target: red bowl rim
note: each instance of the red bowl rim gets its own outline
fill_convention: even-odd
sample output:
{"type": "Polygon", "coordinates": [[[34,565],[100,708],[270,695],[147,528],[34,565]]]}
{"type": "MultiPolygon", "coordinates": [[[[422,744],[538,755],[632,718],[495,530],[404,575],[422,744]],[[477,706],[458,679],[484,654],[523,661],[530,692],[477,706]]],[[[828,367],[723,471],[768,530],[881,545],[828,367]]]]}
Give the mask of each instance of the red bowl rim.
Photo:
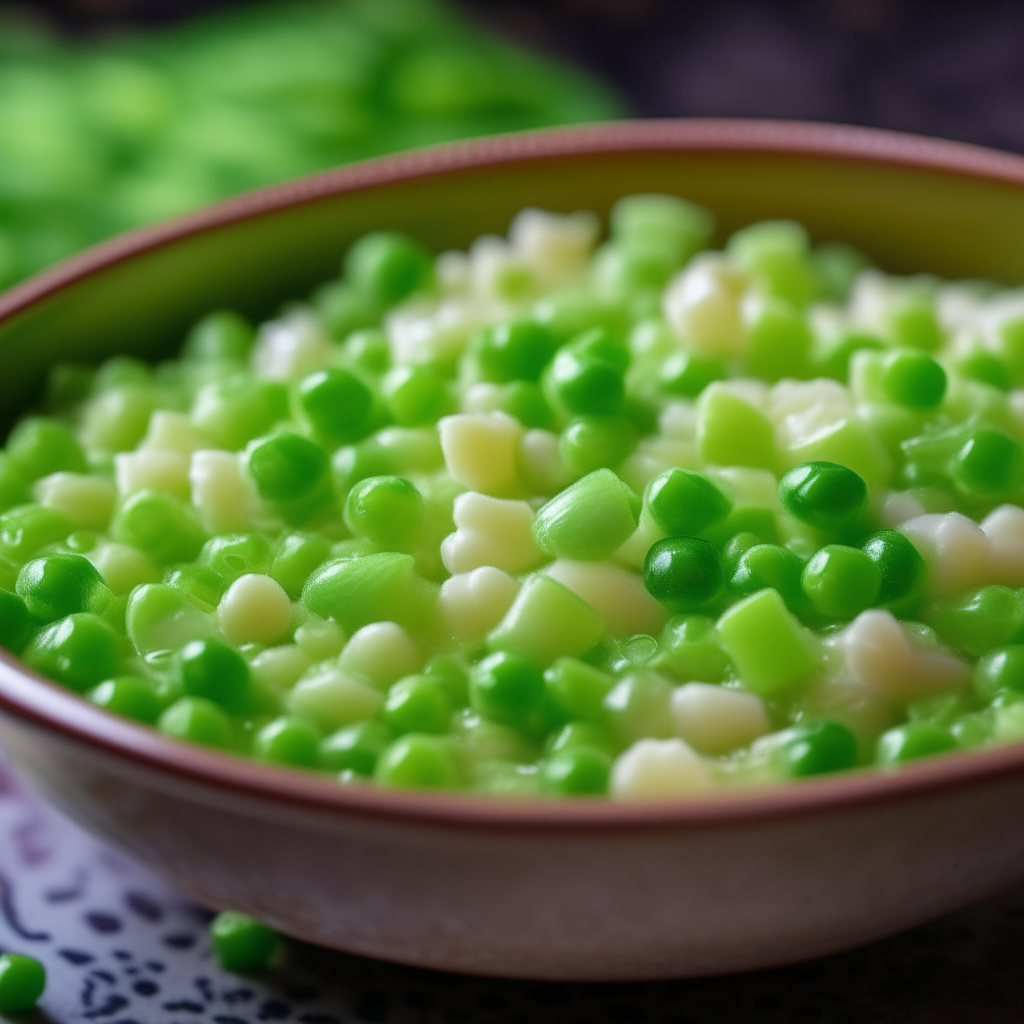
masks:
{"type": "MultiPolygon", "coordinates": [[[[457,794],[391,791],[370,785],[343,785],[327,778],[267,765],[174,740],[103,710],[37,674],[0,649],[0,712],[43,730],[174,779],[273,804],[332,814],[412,824],[511,831],[611,832],[732,827],[929,796],[1024,775],[1024,744],[950,755],[908,765],[894,773],[869,770],[754,790],[738,790],[700,799],[629,804],[610,800],[514,801],[457,794]]],[[[972,145],[871,128],[819,123],[734,119],[669,119],[606,123],[511,134],[448,144],[358,163],[254,191],[165,223],[134,231],[87,250],[0,295],[0,324],[65,288],[148,251],[222,226],[341,194],[403,181],[463,173],[486,167],[583,159],[590,155],[654,153],[661,151],[815,157],[823,161],[887,165],[1024,187],[1024,157],[972,145]]]]}

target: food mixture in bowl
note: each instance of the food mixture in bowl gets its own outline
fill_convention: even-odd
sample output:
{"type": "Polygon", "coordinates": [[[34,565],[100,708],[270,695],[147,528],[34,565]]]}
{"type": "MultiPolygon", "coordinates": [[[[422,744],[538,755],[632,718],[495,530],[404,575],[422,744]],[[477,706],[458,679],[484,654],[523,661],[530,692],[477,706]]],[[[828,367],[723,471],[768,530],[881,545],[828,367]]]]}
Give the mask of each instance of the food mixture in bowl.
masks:
{"type": "Polygon", "coordinates": [[[255,329],[235,312],[213,312],[190,331],[179,359],[152,367],[130,358],[53,369],[42,412],[17,423],[0,458],[0,641],[33,668],[107,708],[174,737],[355,782],[511,796],[681,798],[1024,739],[1024,428],[1024,294],[985,282],[885,275],[844,244],[811,245],[805,229],[790,220],[750,224],[713,252],[709,211],[670,195],[634,195],[614,205],[606,242],[594,215],[521,211],[508,232],[435,257],[416,241],[391,231],[367,235],[348,250],[341,277],[255,329]]]}

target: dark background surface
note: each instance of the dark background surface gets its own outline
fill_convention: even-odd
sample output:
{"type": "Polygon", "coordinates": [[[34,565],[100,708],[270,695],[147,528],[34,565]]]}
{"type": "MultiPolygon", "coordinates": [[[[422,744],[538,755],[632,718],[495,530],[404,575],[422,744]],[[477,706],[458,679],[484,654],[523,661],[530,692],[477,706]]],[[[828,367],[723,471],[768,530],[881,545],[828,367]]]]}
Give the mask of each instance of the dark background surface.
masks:
{"type": "MultiPolygon", "coordinates": [[[[637,116],[758,116],[839,121],[901,129],[1024,151],[1024,4],[1010,0],[779,0],[761,3],[745,0],[462,0],[458,5],[479,21],[530,46],[555,53],[601,74],[621,90],[637,116]]],[[[77,32],[105,32],[127,25],[156,24],[230,3],[223,0],[51,0],[40,4],[77,32]]]]}

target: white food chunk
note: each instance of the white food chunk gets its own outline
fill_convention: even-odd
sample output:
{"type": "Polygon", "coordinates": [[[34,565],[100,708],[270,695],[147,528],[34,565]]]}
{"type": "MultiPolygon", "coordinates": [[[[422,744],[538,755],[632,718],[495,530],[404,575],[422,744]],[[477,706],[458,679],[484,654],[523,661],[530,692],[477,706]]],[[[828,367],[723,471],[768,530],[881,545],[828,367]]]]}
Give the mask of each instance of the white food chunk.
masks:
{"type": "Polygon", "coordinates": [[[671,799],[705,794],[714,787],[713,773],[706,762],[681,738],[664,739],[643,739],[633,744],[617,758],[611,774],[610,791],[613,798],[628,801],[671,799]]]}
{"type": "Polygon", "coordinates": [[[718,358],[732,358],[742,354],[745,342],[740,302],[746,279],[719,253],[707,253],[695,257],[686,268],[670,281],[664,295],[663,308],[666,319],[676,336],[692,351],[718,358]]]}
{"type": "Polygon", "coordinates": [[[286,644],[281,646],[271,647],[259,653],[253,660],[250,665],[253,676],[262,683],[275,690],[283,692],[291,688],[309,667],[312,663],[308,655],[295,644],[286,644]]]}
{"type": "Polygon", "coordinates": [[[252,527],[258,500],[251,478],[244,470],[238,454],[221,450],[199,450],[192,454],[189,471],[192,503],[197,510],[203,527],[212,534],[246,530],[252,527]]]}
{"type": "Polygon", "coordinates": [[[61,471],[44,477],[36,481],[33,488],[34,497],[40,504],[64,513],[75,527],[98,531],[106,530],[112,516],[116,497],[116,489],[113,481],[99,476],[61,471]]]}
{"type": "Polygon", "coordinates": [[[664,607],[648,593],[639,574],[609,562],[588,562],[560,558],[542,571],[576,593],[600,614],[610,633],[622,636],[637,634],[657,635],[666,621],[667,613],[664,607]]]}
{"type": "Polygon", "coordinates": [[[868,690],[895,702],[904,702],[957,688],[965,684],[969,676],[970,666],[964,661],[949,653],[924,647],[904,629],[890,612],[871,608],[857,617],[837,638],[842,647],[846,670],[853,679],[868,690]]]}
{"type": "Polygon", "coordinates": [[[919,550],[929,567],[928,590],[932,596],[943,596],[967,590],[991,582],[993,573],[990,540],[973,520],[957,512],[924,514],[904,523],[899,528],[919,550]]]}
{"type": "Polygon", "coordinates": [[[206,446],[206,443],[192,424],[188,414],[169,410],[156,410],[151,415],[146,435],[139,446],[140,450],[174,452],[189,456],[195,451],[206,446]]]}
{"type": "Polygon", "coordinates": [[[518,593],[519,585],[512,576],[493,566],[482,566],[471,571],[454,575],[442,584],[438,600],[439,612],[448,630],[463,642],[474,642],[481,639],[502,620],[518,593]]]}
{"type": "Polygon", "coordinates": [[[763,700],[755,694],[700,682],[691,682],[678,687],[672,694],[671,708],[677,734],[698,751],[712,755],[720,755],[747,744],[770,731],[771,727],[763,700]]]}
{"type": "Polygon", "coordinates": [[[457,530],[445,538],[441,545],[441,557],[446,568],[453,574],[464,573],[485,565],[494,566],[509,573],[524,572],[540,564],[544,557],[534,540],[531,530],[535,513],[526,501],[504,500],[471,491],[456,496],[453,508],[453,517],[457,530]]]}
{"type": "Polygon", "coordinates": [[[557,284],[581,272],[585,267],[598,237],[600,226],[596,217],[589,212],[579,212],[567,215],[558,214],[534,208],[527,208],[520,211],[513,220],[509,232],[511,246],[535,271],[546,285],[557,284]]]}
{"type": "Polygon", "coordinates": [[[268,575],[251,573],[236,579],[224,594],[218,606],[218,618],[222,633],[233,644],[253,643],[276,644],[289,632],[292,616],[292,606],[287,594],[278,582],[268,575]]]}
{"type": "Polygon", "coordinates": [[[1024,586],[1024,510],[1020,506],[1007,504],[994,509],[981,524],[981,529],[990,543],[992,576],[989,581],[1016,588],[1024,586]]]}
{"type": "Polygon", "coordinates": [[[114,457],[116,482],[119,494],[123,499],[140,490],[149,489],[170,493],[184,500],[189,500],[190,486],[189,478],[190,460],[188,455],[177,451],[149,449],[117,453],[114,457]]]}
{"type": "Polygon", "coordinates": [[[397,622],[381,621],[364,626],[352,635],[339,656],[338,663],[343,670],[364,677],[381,689],[385,689],[400,678],[418,671],[423,663],[422,656],[416,642],[397,622]]]}
{"type": "Polygon", "coordinates": [[[138,585],[158,582],[162,575],[160,567],[142,551],[132,546],[115,542],[108,542],[97,546],[86,555],[103,577],[108,586],[115,594],[122,595],[128,594],[138,585]]]}
{"type": "Polygon", "coordinates": [[[524,432],[523,428],[515,418],[504,413],[496,412],[459,414],[442,418],[438,425],[442,450],[447,469],[452,478],[469,489],[494,496],[506,496],[518,490],[517,449],[524,432]]]}
{"type": "Polygon", "coordinates": [[[275,381],[294,382],[314,371],[328,366],[335,360],[336,348],[325,335],[317,321],[307,311],[298,311],[283,318],[265,323],[260,329],[251,356],[251,367],[257,375],[275,381]]]}
{"type": "Polygon", "coordinates": [[[331,731],[374,716],[384,699],[383,694],[367,681],[347,673],[337,665],[328,662],[315,666],[299,680],[288,694],[285,702],[288,710],[297,716],[308,719],[325,731],[331,731]]]}

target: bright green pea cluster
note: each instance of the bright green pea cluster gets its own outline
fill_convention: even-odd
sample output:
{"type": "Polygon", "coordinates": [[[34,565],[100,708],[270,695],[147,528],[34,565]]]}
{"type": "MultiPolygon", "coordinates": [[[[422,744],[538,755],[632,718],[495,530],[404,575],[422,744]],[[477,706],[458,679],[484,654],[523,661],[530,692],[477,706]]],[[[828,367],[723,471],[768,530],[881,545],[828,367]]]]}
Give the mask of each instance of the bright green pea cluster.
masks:
{"type": "MultiPolygon", "coordinates": [[[[690,798],[730,787],[779,782],[1024,739],[1024,304],[996,285],[886,276],[843,245],[815,245],[796,223],[750,224],[715,248],[711,213],[676,196],[629,196],[614,205],[604,242],[595,216],[523,210],[504,237],[438,256],[398,232],[373,232],[350,245],[337,278],[259,327],[230,311],[213,311],[188,334],[180,358],[154,367],[126,357],[54,369],[44,404],[14,427],[0,456],[0,643],[39,673],[163,735],[353,784],[524,797],[690,798]]],[[[266,965],[273,935],[240,915],[221,915],[212,934],[222,962],[242,971],[266,965]]]]}
{"type": "MultiPolygon", "coordinates": [[[[95,41],[65,38],[38,16],[37,5],[0,9],[0,146],[5,168],[0,180],[0,288],[111,234],[185,212],[242,191],[360,159],[452,139],[619,116],[622,106],[607,88],[577,72],[511,46],[475,28],[447,3],[424,0],[304,0],[238,8],[155,31],[100,33],[95,41]]],[[[331,308],[338,319],[365,316],[372,305],[348,291],[334,294],[331,308]]],[[[384,291],[373,298],[386,301],[408,285],[408,267],[400,260],[387,265],[384,291]]],[[[382,254],[371,245],[352,257],[354,274],[373,273],[382,254]]],[[[341,435],[356,412],[341,415],[341,435]]]]}

